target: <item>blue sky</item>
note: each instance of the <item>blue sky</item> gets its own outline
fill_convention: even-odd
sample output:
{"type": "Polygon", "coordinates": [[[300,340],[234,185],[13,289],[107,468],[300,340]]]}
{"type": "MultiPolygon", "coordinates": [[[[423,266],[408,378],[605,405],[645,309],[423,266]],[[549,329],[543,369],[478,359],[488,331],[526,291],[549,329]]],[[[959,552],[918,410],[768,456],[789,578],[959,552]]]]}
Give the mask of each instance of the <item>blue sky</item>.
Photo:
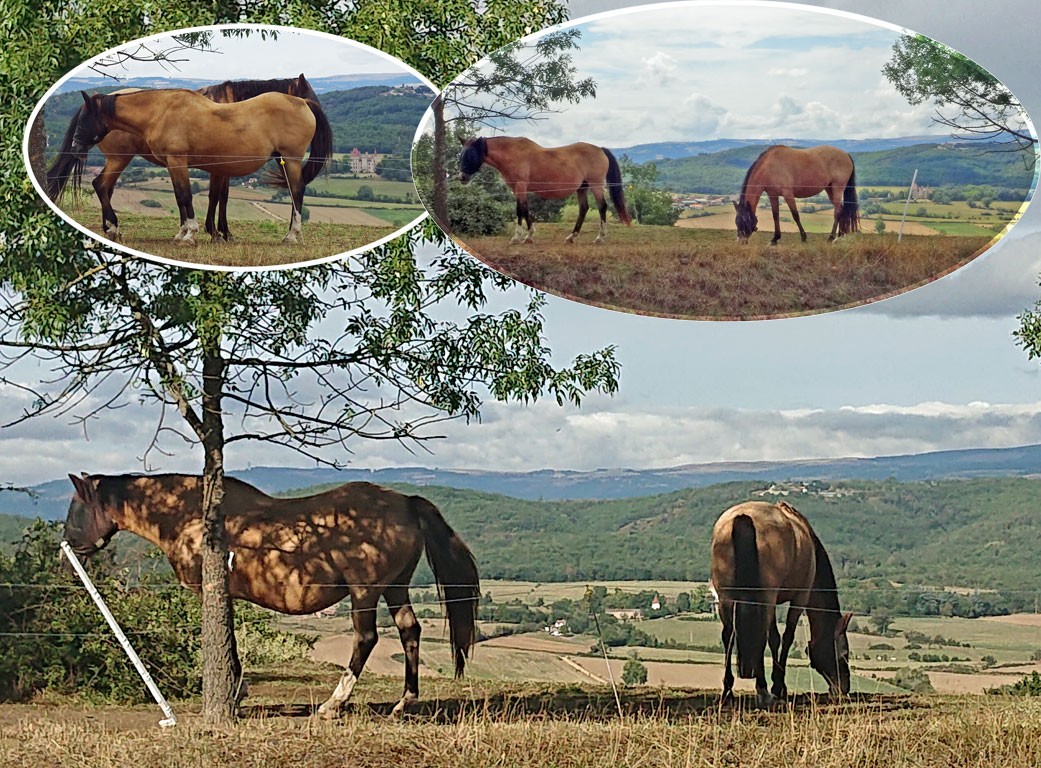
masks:
{"type": "MultiPolygon", "coordinates": [[[[559,364],[584,351],[614,344],[623,367],[620,392],[613,398],[590,398],[580,410],[543,402],[530,407],[489,404],[481,424],[444,425],[431,454],[411,455],[387,443],[356,445],[352,461],[362,467],[413,465],[502,470],[664,467],[689,462],[880,455],[954,448],[1010,446],[1041,442],[1041,368],[1013,344],[1016,316],[1041,296],[1041,208],[1032,205],[1009,235],[984,256],[950,276],[906,294],[865,307],[809,317],[740,323],[702,322],[651,318],[598,309],[551,297],[546,309],[547,341],[559,364]]],[[[943,41],[986,67],[1018,95],[1030,114],[1041,115],[1040,49],[1041,9],[1034,0],[1004,0],[999,16],[968,0],[918,0],[914,3],[863,0],[828,4],[894,23],[943,41]]],[[[0,434],[0,478],[33,483],[64,476],[66,471],[142,471],[140,456],[155,425],[154,415],[135,407],[90,424],[90,442],[67,420],[47,420],[0,434]]],[[[290,452],[237,443],[228,448],[228,466],[304,463],[290,452]]],[[[199,471],[201,457],[172,442],[173,458],[153,454],[152,469],[199,471]]],[[[572,18],[626,4],[606,0],[571,0],[572,18]]],[[[5,391],[2,414],[9,417],[22,405],[17,392],[5,391]]],[[[523,303],[525,292],[519,289],[497,301],[494,309],[523,303]]],[[[42,379],[47,371],[25,368],[26,381],[42,379]]]]}

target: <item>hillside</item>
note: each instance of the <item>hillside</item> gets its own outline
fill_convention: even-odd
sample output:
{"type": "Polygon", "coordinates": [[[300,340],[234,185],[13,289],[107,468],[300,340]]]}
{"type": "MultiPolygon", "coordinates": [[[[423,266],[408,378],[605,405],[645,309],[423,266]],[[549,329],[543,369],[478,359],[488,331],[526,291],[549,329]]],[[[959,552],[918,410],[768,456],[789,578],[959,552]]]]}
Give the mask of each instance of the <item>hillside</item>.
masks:
{"type": "MultiPolygon", "coordinates": [[[[978,145],[929,143],[871,151],[852,151],[858,187],[872,186],[908,186],[914,172],[918,168],[918,182],[925,186],[958,185],[986,185],[1021,190],[1024,195],[1033,183],[1033,171],[1024,167],[1022,157],[1015,153],[986,153],[978,145]]],[[[749,167],[763,150],[762,144],[735,148],[712,153],[656,161],[660,186],[676,192],[701,192],[719,194],[736,194],[749,167]]]]}
{"type": "MultiPolygon", "coordinates": [[[[892,480],[778,485],[788,500],[809,517],[826,546],[839,577],[857,579],[881,578],[896,582],[1041,592],[1041,575],[1036,566],[1036,543],[1041,537],[1041,517],[1036,514],[1041,479],[1006,478],[900,483],[892,480]]],[[[483,578],[535,581],[638,580],[705,580],[708,575],[708,545],[714,521],[725,508],[750,498],[777,498],[763,492],[770,484],[741,481],[653,496],[605,501],[540,502],[444,487],[396,486],[405,492],[420,493],[434,502],[475,553],[483,578]]],[[[423,565],[416,578],[421,583],[430,576],[423,565]]],[[[313,488],[296,491],[292,495],[314,492],[313,488]]],[[[124,546],[135,539],[124,537],[124,546]]]]}
{"type": "Polygon", "coordinates": [[[649,143],[611,149],[617,155],[626,154],[633,162],[640,163],[715,153],[720,151],[744,147],[757,147],[761,149],[773,144],[782,144],[804,146],[814,146],[824,144],[834,146],[849,152],[866,152],[884,150],[924,143],[934,143],[940,139],[936,136],[910,136],[888,139],[864,139],[858,140],[836,139],[795,139],[791,138],[759,139],[721,139],[685,142],[681,141],[649,143]]]}

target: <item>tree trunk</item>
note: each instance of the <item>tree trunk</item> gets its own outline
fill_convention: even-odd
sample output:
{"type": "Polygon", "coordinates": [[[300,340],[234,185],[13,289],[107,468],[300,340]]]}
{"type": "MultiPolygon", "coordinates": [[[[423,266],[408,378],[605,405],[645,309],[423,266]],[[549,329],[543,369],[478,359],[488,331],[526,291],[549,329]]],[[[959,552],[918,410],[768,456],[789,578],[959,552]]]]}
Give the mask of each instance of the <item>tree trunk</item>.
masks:
{"type": "Polygon", "coordinates": [[[47,141],[45,126],[45,109],[41,108],[31,126],[28,139],[28,144],[30,167],[33,175],[41,185],[45,184],[46,178],[45,152],[47,141]]]}
{"type": "Polygon", "coordinates": [[[203,660],[203,717],[205,722],[214,726],[234,722],[237,707],[238,667],[234,630],[233,607],[229,592],[228,549],[225,532],[225,516],[222,504],[224,492],[224,467],[223,460],[224,438],[221,404],[221,395],[225,369],[218,338],[205,345],[203,364],[203,394],[202,401],[204,468],[202,488],[204,533],[202,551],[202,591],[201,640],[203,660]]]}
{"type": "Polygon", "coordinates": [[[447,181],[444,162],[446,147],[446,128],[444,114],[444,103],[439,95],[434,101],[432,107],[434,118],[433,155],[432,162],[434,181],[433,189],[432,214],[437,224],[446,232],[450,231],[447,200],[447,181]]]}

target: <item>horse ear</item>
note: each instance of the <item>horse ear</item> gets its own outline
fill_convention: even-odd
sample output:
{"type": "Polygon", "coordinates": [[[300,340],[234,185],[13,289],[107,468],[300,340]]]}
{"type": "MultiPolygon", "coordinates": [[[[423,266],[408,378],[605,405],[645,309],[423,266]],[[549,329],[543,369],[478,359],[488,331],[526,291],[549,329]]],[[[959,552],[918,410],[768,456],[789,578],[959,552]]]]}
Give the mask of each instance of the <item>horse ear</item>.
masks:
{"type": "Polygon", "coordinates": [[[738,203],[736,201],[732,201],[732,203],[735,209],[735,211],[740,211],[740,207],[738,203]]]}
{"type": "Polygon", "coordinates": [[[836,626],[835,632],[835,636],[838,637],[845,634],[849,624],[852,619],[854,614],[852,612],[843,614],[836,626]]]}
{"type": "Polygon", "coordinates": [[[472,140],[473,139],[468,139],[461,136],[459,138],[458,136],[459,143],[463,146],[467,146],[472,140]]]}
{"type": "Polygon", "coordinates": [[[85,104],[90,105],[91,101],[90,97],[85,91],[81,91],[81,95],[85,104]]]}

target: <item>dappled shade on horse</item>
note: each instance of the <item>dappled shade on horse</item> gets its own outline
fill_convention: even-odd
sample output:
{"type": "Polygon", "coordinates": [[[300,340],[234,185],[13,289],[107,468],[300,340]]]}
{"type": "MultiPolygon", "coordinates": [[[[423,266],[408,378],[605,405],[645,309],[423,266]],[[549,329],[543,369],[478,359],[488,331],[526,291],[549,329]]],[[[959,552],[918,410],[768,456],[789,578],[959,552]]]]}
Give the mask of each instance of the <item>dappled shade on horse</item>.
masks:
{"type": "MultiPolygon", "coordinates": [[[[282,499],[270,497],[241,480],[225,477],[223,507],[230,560],[229,585],[230,595],[285,614],[310,614],[329,607],[350,595],[355,643],[347,669],[329,699],[319,709],[319,715],[332,716],[345,704],[377,640],[376,607],[382,596],[399,631],[405,657],[405,689],[394,711],[401,712],[418,697],[420,627],[409,600],[409,583],[424,550],[446,609],[456,675],[460,677],[476,637],[476,617],[480,579],[472,553],[429,501],[363,482],[349,483],[317,495],[282,499]]],[[[63,534],[78,556],[88,557],[106,545],[116,532],[124,529],[147,539],[163,551],[180,581],[197,592],[201,591],[202,478],[190,475],[80,476],[69,475],[75,488],[63,534]]],[[[241,672],[235,651],[236,673],[241,672]]]]}
{"type": "Polygon", "coordinates": [[[620,168],[615,157],[608,149],[582,142],[554,148],[545,148],[527,138],[497,137],[461,139],[463,146],[459,160],[460,182],[465,184],[486,163],[498,171],[516,198],[517,227],[511,243],[533,241],[534,223],[527,200],[528,192],[547,199],[558,199],[577,194],[579,211],[576,223],[565,242],[572,242],[579,233],[588,209],[588,192],[593,194],[600,216],[600,227],[595,242],[602,242],[606,234],[607,191],[620,221],[627,225],[632,224],[625,201],[620,168]]]}
{"type": "MultiPolygon", "coordinates": [[[[153,164],[162,166],[162,162],[151,152],[145,139],[139,135],[120,130],[110,130],[96,146],[105,158],[105,165],[92,183],[102,208],[102,232],[109,237],[119,240],[118,220],[111,203],[112,193],[121,174],[137,155],[153,164]]],[[[231,103],[245,100],[266,92],[280,92],[317,102],[318,98],[302,72],[297,78],[227,81],[197,89],[199,93],[218,103],[231,103]]],[[[78,122],[86,114],[87,104],[82,104],[73,116],[56,159],[47,173],[47,191],[52,200],[59,201],[70,179],[76,189],[81,185],[82,173],[90,147],[75,146],[74,140],[78,122]]],[[[227,220],[227,205],[229,194],[229,177],[214,172],[211,176],[205,230],[215,240],[232,240],[227,220]]],[[[114,93],[132,92],[141,89],[127,89],[114,93]]]]}
{"type": "Polygon", "coordinates": [[[774,224],[774,235],[770,244],[776,244],[780,238],[779,197],[785,199],[803,241],[808,238],[801,222],[795,198],[808,198],[825,191],[834,209],[833,224],[829,240],[859,230],[859,216],[854,163],[849,154],[832,146],[818,146],[803,150],[776,144],[762,152],[749,168],[742,183],[739,200],[734,202],[738,239],[744,243],[757,229],[758,220],[755,211],[763,192],[767,195],[771,206],[774,224]]]}
{"type": "Polygon", "coordinates": [[[711,544],[711,584],[718,597],[718,614],[723,624],[722,641],[725,652],[724,700],[732,698],[734,679],[730,661],[736,640],[738,671],[740,678],[755,678],[758,705],[766,706],[787,695],[785,676],[787,658],[801,614],[806,613],[811,633],[808,652],[811,667],[827,679],[830,694],[848,693],[850,688],[849,653],[846,631],[852,614],[841,614],[834,574],[828,555],[806,518],[785,501],[774,504],[752,500],[725,510],[714,526],[711,544]],[[790,603],[783,638],[778,633],[775,608],[779,603],[790,603]],[[773,657],[772,688],[767,690],[764,654],[768,643],[773,657]]]}
{"type": "Polygon", "coordinates": [[[180,228],[174,240],[183,244],[194,245],[194,234],[199,228],[195,220],[188,169],[195,168],[220,176],[233,177],[251,174],[273,158],[279,162],[280,170],[269,175],[268,183],[288,188],[293,202],[286,242],[296,242],[301,234],[301,210],[305,185],[315,178],[332,154],[332,133],[328,120],[317,103],[278,92],[264,93],[239,103],[217,104],[197,92],[180,89],[138,90],[114,95],[83,95],[85,110],[76,124],[72,144],[83,151],[102,140],[114,128],[135,134],[145,141],[152,155],[169,171],[180,214],[180,228]],[[308,146],[312,147],[309,158],[303,162],[308,146]]]}

